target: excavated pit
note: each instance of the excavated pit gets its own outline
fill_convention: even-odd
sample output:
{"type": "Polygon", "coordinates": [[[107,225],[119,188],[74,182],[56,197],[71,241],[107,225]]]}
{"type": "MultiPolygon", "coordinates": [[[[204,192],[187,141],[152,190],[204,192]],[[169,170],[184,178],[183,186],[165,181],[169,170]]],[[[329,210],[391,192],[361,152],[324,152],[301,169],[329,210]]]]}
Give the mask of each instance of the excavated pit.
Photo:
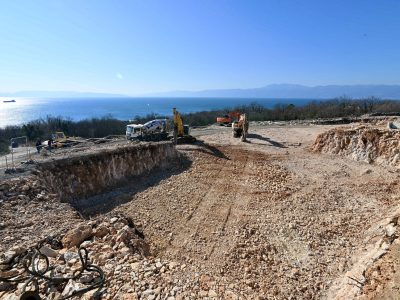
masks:
{"type": "MultiPolygon", "coordinates": [[[[388,263],[382,256],[388,248],[397,245],[399,187],[397,172],[388,172],[386,166],[365,164],[337,155],[317,155],[308,151],[315,138],[313,134],[305,147],[296,148],[285,140],[281,130],[275,137],[271,128],[267,138],[278,142],[268,145],[252,143],[224,146],[212,144],[207,141],[177,147],[179,152],[169,143],[125,145],[119,148],[99,149],[94,152],[74,155],[40,164],[38,173],[0,183],[0,224],[1,252],[16,246],[28,247],[43,237],[60,234],[64,236],[79,226],[93,231],[94,237],[84,241],[95,264],[103,268],[107,277],[105,299],[146,299],[158,293],[162,299],[175,295],[175,299],[267,299],[354,299],[377,287],[386,288],[375,271],[377,262],[383,265],[388,263]],[[363,290],[355,280],[366,283],[363,290]]],[[[372,132],[381,138],[364,138],[371,146],[358,147],[369,150],[389,140],[388,135],[372,132]]],[[[338,136],[320,135],[314,145],[316,152],[329,152],[323,143],[323,136],[329,142],[338,136]]],[[[289,131],[289,136],[305,142],[296,135],[306,130],[289,131]]],[[[254,129],[253,137],[261,138],[265,133],[254,129]]],[[[371,156],[376,161],[381,156],[371,156]]],[[[212,138],[224,139],[221,135],[212,138]]]]}
{"type": "Polygon", "coordinates": [[[127,198],[120,195],[132,194],[145,186],[154,184],[177,171],[174,166],[177,161],[183,169],[189,163],[176,150],[172,142],[160,142],[158,143],[132,144],[111,149],[105,149],[95,152],[82,154],[71,157],[60,158],[42,163],[38,166],[38,174],[43,184],[63,202],[66,202],[85,213],[88,208],[92,208],[89,212],[94,213],[97,207],[103,213],[105,207],[111,208],[127,198]],[[110,201],[116,203],[106,203],[110,201]]]}

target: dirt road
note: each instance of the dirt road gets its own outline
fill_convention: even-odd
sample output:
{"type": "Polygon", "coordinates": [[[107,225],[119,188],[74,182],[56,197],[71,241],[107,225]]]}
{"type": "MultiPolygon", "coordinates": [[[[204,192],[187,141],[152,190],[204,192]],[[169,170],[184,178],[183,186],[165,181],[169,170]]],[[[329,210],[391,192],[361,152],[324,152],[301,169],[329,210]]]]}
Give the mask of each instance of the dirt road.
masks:
{"type": "Polygon", "coordinates": [[[26,161],[37,156],[36,149],[35,147],[20,147],[12,149],[12,153],[5,155],[1,155],[0,158],[0,170],[3,169],[7,168],[7,165],[10,169],[13,165],[15,166],[19,166],[21,162],[22,161],[26,161]]]}

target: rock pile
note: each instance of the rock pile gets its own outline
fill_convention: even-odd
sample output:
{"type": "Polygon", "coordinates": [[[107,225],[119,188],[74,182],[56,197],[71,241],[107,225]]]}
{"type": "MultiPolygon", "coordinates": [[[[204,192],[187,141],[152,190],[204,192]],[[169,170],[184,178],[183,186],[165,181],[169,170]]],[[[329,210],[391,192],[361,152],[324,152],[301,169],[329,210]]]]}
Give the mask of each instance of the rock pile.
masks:
{"type": "MultiPolygon", "coordinates": [[[[90,267],[74,280],[55,280],[51,281],[38,278],[39,284],[38,288],[42,299],[61,299],[85,287],[100,283],[99,282],[104,271],[105,285],[99,289],[93,289],[83,295],[77,295],[75,299],[92,299],[98,296],[104,299],[159,299],[162,294],[173,299],[176,292],[180,289],[169,276],[175,269],[179,269],[177,263],[169,263],[149,256],[149,247],[143,238],[143,235],[133,223],[131,219],[120,216],[109,218],[99,219],[80,224],[75,228],[68,231],[57,243],[42,243],[35,248],[49,259],[50,268],[46,275],[52,278],[64,278],[74,275],[83,264],[76,247],[84,247],[89,253],[88,263],[90,267]],[[100,271],[93,271],[93,265],[100,267],[100,271]]],[[[21,265],[22,259],[31,249],[20,247],[14,247],[0,255],[0,299],[19,299],[23,291],[24,281],[8,282],[3,278],[19,279],[24,270],[21,265]]]]}
{"type": "Polygon", "coordinates": [[[350,157],[355,160],[371,163],[375,162],[379,164],[387,165],[400,166],[400,132],[366,126],[361,126],[353,129],[337,128],[328,131],[319,135],[311,148],[314,152],[328,153],[337,154],[350,157]]]}
{"type": "Polygon", "coordinates": [[[48,189],[44,186],[33,176],[28,176],[26,177],[14,178],[0,183],[0,203],[7,201],[19,201],[35,200],[48,200],[55,195],[50,194],[48,189]]]}
{"type": "Polygon", "coordinates": [[[55,194],[52,194],[47,187],[42,184],[36,175],[30,175],[28,176],[17,177],[9,180],[0,182],[0,237],[2,241],[0,244],[0,251],[4,251],[16,245],[26,247],[35,242],[47,236],[61,233],[67,231],[75,221],[79,223],[79,215],[68,204],[59,202],[55,194]]]}

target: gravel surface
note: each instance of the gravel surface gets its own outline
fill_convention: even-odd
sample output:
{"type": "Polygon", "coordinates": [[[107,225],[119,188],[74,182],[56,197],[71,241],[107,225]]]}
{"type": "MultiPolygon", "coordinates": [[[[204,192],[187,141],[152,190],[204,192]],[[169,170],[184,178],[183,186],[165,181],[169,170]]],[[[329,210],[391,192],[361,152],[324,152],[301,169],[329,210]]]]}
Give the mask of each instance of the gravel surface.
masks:
{"type": "MultiPolygon", "coordinates": [[[[332,288],[338,279],[345,278],[344,285],[351,286],[353,280],[347,280],[348,275],[369,244],[376,242],[376,236],[385,235],[376,225],[397,210],[400,196],[399,173],[396,168],[370,164],[331,154],[311,153],[310,148],[317,135],[335,126],[306,125],[268,126],[250,126],[248,144],[232,138],[230,128],[218,127],[201,128],[194,132],[200,142],[193,145],[179,145],[178,150],[192,162],[189,168],[171,172],[161,180],[140,189],[121,191],[131,200],[84,221],[69,204],[59,204],[65,214],[57,213],[57,200],[31,202],[17,198],[11,202],[4,196],[0,212],[4,227],[0,229],[0,238],[15,237],[2,247],[2,251],[18,245],[25,233],[31,242],[46,235],[39,228],[64,234],[79,223],[95,228],[102,224],[120,224],[103,237],[87,237],[94,261],[106,271],[106,285],[101,296],[106,299],[308,299],[335,298],[337,290],[332,288]],[[143,235],[149,252],[145,253],[139,248],[130,248],[118,238],[125,223],[127,217],[143,235]],[[31,220],[37,227],[30,231],[12,224],[22,215],[25,223],[31,220]],[[48,223],[39,226],[38,216],[27,211],[29,205],[42,210],[41,216],[48,223]]],[[[373,271],[367,271],[367,285],[357,289],[358,296],[380,299],[381,294],[373,292],[377,281],[371,282],[373,271]]],[[[397,239],[391,238],[389,244],[396,245],[397,239]]],[[[385,290],[386,284],[380,283],[380,290],[385,290]]]]}

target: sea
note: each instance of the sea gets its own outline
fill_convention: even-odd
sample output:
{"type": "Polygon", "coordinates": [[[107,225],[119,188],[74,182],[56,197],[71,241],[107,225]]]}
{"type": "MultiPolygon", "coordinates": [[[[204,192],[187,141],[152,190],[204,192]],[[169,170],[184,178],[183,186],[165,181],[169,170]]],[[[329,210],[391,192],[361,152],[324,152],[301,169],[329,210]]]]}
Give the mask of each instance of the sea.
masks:
{"type": "Polygon", "coordinates": [[[293,104],[297,106],[304,105],[314,99],[275,99],[259,98],[255,99],[243,98],[134,98],[130,97],[118,98],[18,98],[0,97],[0,127],[4,127],[10,125],[20,125],[36,119],[46,118],[48,116],[68,118],[74,120],[80,120],[90,118],[99,118],[108,116],[122,120],[130,120],[135,118],[135,116],[145,116],[149,114],[154,114],[162,116],[168,116],[172,115],[172,108],[175,106],[180,113],[186,113],[215,110],[219,109],[232,108],[239,105],[246,105],[252,103],[256,103],[265,107],[271,108],[277,104],[293,104]],[[3,101],[13,99],[17,102],[5,103],[3,101]]]}

